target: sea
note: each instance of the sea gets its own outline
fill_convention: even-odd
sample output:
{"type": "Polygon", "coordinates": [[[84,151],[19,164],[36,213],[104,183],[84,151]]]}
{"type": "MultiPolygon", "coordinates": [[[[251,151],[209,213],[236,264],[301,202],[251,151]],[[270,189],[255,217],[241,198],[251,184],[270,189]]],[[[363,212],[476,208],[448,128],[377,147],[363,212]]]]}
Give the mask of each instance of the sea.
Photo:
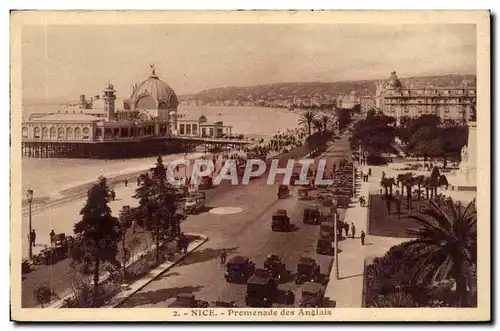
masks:
{"type": "MultiPolygon", "coordinates": [[[[148,169],[155,164],[156,157],[115,160],[71,159],[54,158],[48,159],[29,158],[25,157],[22,161],[22,190],[32,189],[38,199],[50,199],[64,196],[64,191],[94,181],[101,175],[109,178],[148,169]]],[[[206,116],[209,122],[221,121],[226,125],[232,125],[232,135],[242,134],[248,137],[269,137],[278,132],[282,132],[297,127],[299,112],[282,109],[255,107],[184,106],[180,105],[177,112],[189,116],[206,116]]],[[[59,104],[31,103],[23,107],[23,117],[25,118],[31,113],[56,112],[65,108],[59,104]]],[[[164,161],[185,157],[181,155],[163,155],[164,161]]]]}

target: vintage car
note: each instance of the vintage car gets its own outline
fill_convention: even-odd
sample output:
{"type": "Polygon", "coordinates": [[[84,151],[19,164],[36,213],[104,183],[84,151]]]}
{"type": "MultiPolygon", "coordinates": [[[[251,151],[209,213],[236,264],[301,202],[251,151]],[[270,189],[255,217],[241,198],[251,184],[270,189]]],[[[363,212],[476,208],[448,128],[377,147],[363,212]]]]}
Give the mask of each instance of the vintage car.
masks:
{"type": "Polygon", "coordinates": [[[33,263],[38,265],[41,264],[49,265],[57,263],[59,261],[67,258],[69,254],[70,244],[73,240],[73,237],[68,237],[63,233],[59,233],[54,236],[54,240],[51,246],[48,246],[42,249],[41,252],[33,257],[33,263]]]}
{"type": "Polygon", "coordinates": [[[282,263],[281,258],[279,255],[273,254],[268,254],[263,264],[264,269],[268,270],[269,271],[272,278],[276,281],[280,281],[286,274],[287,273],[285,264],[282,263]]]}
{"type": "Polygon", "coordinates": [[[333,243],[332,239],[333,235],[326,235],[326,233],[320,232],[320,235],[317,241],[317,246],[316,251],[318,254],[325,255],[333,255],[334,253],[333,243]]]}
{"type": "Polygon", "coordinates": [[[276,283],[269,277],[265,277],[258,272],[248,279],[247,286],[247,290],[245,296],[245,302],[247,306],[252,307],[271,307],[276,300],[278,293],[278,288],[276,283]]]}
{"type": "Polygon", "coordinates": [[[255,264],[247,257],[241,256],[234,256],[228,261],[226,265],[225,278],[227,282],[234,283],[243,283],[247,281],[254,272],[255,268],[255,264]]]}
{"type": "Polygon", "coordinates": [[[309,257],[301,257],[297,265],[297,273],[295,277],[295,284],[301,284],[307,281],[313,281],[313,282],[318,280],[320,275],[320,267],[315,260],[309,257]]]}
{"type": "Polygon", "coordinates": [[[289,187],[286,185],[280,185],[278,189],[278,194],[277,192],[278,199],[284,199],[288,198],[290,194],[289,187]]]}
{"type": "Polygon", "coordinates": [[[303,223],[306,224],[319,224],[319,222],[321,218],[321,214],[319,211],[318,206],[315,205],[304,209],[303,214],[303,223]]]}
{"type": "Polygon", "coordinates": [[[298,199],[301,200],[308,200],[310,199],[309,194],[309,190],[308,188],[301,187],[298,191],[298,199]]]}
{"type": "Polygon", "coordinates": [[[176,300],[168,307],[171,308],[205,308],[209,307],[209,303],[207,301],[201,300],[196,300],[194,295],[190,294],[181,294],[177,295],[176,300]]]}
{"type": "Polygon", "coordinates": [[[195,214],[199,213],[201,211],[205,208],[206,202],[206,197],[204,193],[205,192],[197,192],[189,195],[185,198],[184,208],[184,212],[186,215],[195,214]]]}
{"type": "Polygon", "coordinates": [[[198,185],[198,189],[202,190],[211,189],[213,186],[213,182],[212,177],[208,176],[202,176],[198,185]]]}
{"type": "Polygon", "coordinates": [[[287,215],[286,210],[282,209],[279,209],[273,214],[272,219],[272,223],[271,225],[272,231],[285,231],[283,232],[291,231],[291,226],[290,219],[287,215]]]}
{"type": "Polygon", "coordinates": [[[237,307],[237,305],[235,301],[222,301],[218,300],[213,303],[214,308],[215,307],[232,308],[237,307]]]}
{"type": "Polygon", "coordinates": [[[301,295],[301,299],[299,303],[299,307],[310,308],[318,308],[324,306],[325,298],[325,289],[321,284],[313,282],[306,282],[302,287],[301,295]]]}

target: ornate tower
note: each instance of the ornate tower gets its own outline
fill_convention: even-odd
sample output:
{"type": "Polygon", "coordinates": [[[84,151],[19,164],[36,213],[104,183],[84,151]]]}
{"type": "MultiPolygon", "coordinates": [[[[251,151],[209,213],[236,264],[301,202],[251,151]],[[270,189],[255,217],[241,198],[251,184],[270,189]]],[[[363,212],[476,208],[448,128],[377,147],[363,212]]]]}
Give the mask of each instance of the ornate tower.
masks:
{"type": "Polygon", "coordinates": [[[103,98],[104,102],[104,108],[107,113],[108,120],[113,120],[115,117],[115,103],[116,97],[114,88],[112,84],[108,83],[108,85],[104,90],[103,98]]]}

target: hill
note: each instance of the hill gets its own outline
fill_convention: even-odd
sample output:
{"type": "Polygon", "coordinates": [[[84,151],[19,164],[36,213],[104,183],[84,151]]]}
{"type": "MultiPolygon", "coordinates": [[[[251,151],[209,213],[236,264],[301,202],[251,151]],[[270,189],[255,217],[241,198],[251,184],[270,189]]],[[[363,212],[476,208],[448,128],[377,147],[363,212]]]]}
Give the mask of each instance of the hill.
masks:
{"type": "MultiPolygon", "coordinates": [[[[317,82],[290,82],[241,87],[236,86],[216,88],[205,90],[195,94],[180,96],[180,100],[184,103],[208,105],[263,105],[271,103],[278,103],[283,105],[290,104],[310,103],[323,104],[334,104],[334,100],[340,96],[356,91],[360,96],[373,97],[376,92],[376,83],[382,80],[363,80],[361,81],[317,82]]],[[[466,79],[471,82],[471,85],[475,85],[476,79],[474,75],[444,75],[440,76],[427,76],[403,78],[400,79],[403,85],[408,87],[427,86],[444,87],[460,85],[463,80],[466,79]]]]}

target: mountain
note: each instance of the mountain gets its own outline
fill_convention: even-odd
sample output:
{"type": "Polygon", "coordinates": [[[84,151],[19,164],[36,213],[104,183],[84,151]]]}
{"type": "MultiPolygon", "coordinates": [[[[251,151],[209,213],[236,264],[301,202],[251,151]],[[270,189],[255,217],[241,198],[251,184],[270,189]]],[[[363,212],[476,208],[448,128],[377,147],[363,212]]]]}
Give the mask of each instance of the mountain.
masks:
{"type": "MultiPolygon", "coordinates": [[[[383,80],[364,80],[358,81],[318,82],[291,82],[241,87],[236,86],[216,88],[205,90],[195,94],[179,96],[182,103],[214,104],[241,105],[259,104],[273,102],[287,103],[307,102],[311,101],[321,103],[330,103],[339,96],[350,93],[355,90],[359,95],[370,97],[376,95],[376,82],[383,82],[383,80]]],[[[440,76],[425,76],[402,78],[400,80],[405,87],[410,87],[427,86],[442,87],[459,86],[465,78],[470,82],[470,86],[475,86],[476,79],[475,75],[442,75],[440,76]]]]}

